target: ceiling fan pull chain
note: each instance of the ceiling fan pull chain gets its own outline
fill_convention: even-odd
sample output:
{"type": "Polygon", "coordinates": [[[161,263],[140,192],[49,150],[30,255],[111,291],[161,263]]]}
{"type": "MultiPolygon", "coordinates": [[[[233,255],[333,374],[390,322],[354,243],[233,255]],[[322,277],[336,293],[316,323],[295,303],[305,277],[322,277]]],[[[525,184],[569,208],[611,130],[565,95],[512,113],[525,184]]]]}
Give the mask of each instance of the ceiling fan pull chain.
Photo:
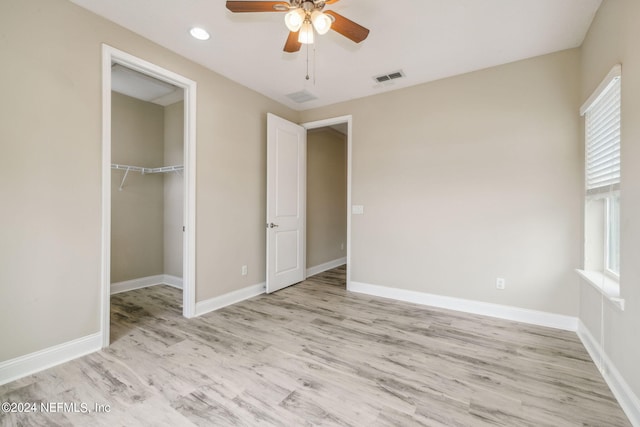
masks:
{"type": "Polygon", "coordinates": [[[310,79],[309,72],[309,44],[306,44],[306,79],[307,81],[310,79]]]}

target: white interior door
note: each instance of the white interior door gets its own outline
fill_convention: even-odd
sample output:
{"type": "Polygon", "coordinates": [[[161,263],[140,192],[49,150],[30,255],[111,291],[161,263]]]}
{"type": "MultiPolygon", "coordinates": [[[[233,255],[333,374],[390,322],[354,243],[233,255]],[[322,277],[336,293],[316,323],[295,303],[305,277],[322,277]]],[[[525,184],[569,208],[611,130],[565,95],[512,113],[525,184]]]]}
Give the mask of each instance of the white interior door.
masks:
{"type": "Polygon", "coordinates": [[[270,293],[299,282],[305,279],[306,199],[306,129],[272,114],[268,114],[267,135],[267,256],[266,292],[270,293]]]}

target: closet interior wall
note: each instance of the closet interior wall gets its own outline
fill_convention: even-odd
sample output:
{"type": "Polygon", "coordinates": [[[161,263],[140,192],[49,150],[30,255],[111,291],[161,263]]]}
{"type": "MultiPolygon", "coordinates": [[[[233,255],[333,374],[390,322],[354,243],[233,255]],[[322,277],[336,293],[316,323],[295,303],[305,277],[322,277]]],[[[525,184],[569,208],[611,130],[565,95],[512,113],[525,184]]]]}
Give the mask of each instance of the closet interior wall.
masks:
{"type": "MultiPolygon", "coordinates": [[[[144,174],[137,172],[129,172],[121,190],[121,185],[125,170],[112,170],[111,255],[111,284],[161,275],[170,275],[182,279],[182,255],[183,195],[182,176],[174,172],[168,173],[144,174]]],[[[112,163],[153,168],[169,165],[183,165],[183,101],[165,107],[117,93],[112,91],[112,163]]]]}

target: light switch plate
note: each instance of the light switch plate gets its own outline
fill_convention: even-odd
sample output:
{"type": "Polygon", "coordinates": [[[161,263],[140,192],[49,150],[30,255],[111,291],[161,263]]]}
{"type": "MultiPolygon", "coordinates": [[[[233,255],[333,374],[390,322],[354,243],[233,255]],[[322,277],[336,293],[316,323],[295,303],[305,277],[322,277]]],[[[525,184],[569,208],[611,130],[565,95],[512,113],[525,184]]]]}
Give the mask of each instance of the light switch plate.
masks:
{"type": "Polygon", "coordinates": [[[352,205],[352,214],[356,215],[360,215],[364,213],[364,206],[362,205],[352,205]]]}

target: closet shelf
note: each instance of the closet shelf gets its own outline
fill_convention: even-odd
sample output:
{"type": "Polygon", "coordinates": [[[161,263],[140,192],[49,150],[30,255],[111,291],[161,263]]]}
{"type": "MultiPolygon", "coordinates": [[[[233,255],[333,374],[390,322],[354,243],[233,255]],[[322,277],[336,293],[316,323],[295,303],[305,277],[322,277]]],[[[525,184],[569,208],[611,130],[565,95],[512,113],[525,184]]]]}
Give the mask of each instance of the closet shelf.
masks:
{"type": "Polygon", "coordinates": [[[130,171],[139,172],[143,174],[161,173],[174,172],[182,171],[185,167],[181,165],[168,166],[156,168],[148,168],[137,166],[126,165],[116,164],[112,164],[110,168],[114,169],[130,171]]]}
{"type": "Polygon", "coordinates": [[[177,165],[154,168],[148,168],[137,166],[116,164],[112,164],[110,168],[120,170],[126,170],[121,183],[118,191],[122,191],[124,183],[125,183],[127,176],[130,171],[136,172],[140,172],[142,175],[146,174],[165,173],[174,172],[179,173],[184,170],[184,165],[177,165]]]}

